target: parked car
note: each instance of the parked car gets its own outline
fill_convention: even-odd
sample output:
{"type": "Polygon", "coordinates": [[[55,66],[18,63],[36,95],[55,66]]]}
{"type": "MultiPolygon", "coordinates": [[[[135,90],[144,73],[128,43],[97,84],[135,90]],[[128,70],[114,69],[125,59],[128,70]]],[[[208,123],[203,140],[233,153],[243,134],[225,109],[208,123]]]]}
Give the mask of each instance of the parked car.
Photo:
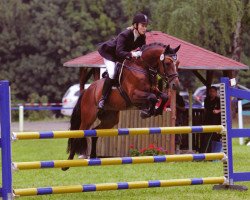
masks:
{"type": "MultiPolygon", "coordinates": [[[[197,88],[194,93],[193,95],[194,99],[202,104],[203,107],[204,105],[204,101],[207,95],[206,94],[206,86],[202,86],[202,87],[197,88]]],[[[219,94],[219,90],[220,84],[215,84],[211,86],[215,86],[218,90],[218,96],[219,94]]]]}
{"type": "MultiPolygon", "coordinates": [[[[180,95],[182,96],[185,103],[185,107],[188,108],[189,106],[189,93],[184,91],[180,91],[180,95]]],[[[202,108],[202,106],[201,102],[195,99],[193,95],[192,100],[192,108],[202,108]]]]}
{"type": "MultiPolygon", "coordinates": [[[[61,112],[62,114],[67,116],[71,116],[74,106],[75,106],[80,95],[80,84],[76,84],[70,87],[69,88],[64,95],[62,99],[62,107],[61,112]]],[[[90,84],[85,84],[85,89],[89,87],[90,84]]]]}
{"type": "Polygon", "coordinates": [[[80,84],[76,84],[72,86],[67,90],[62,99],[62,107],[61,112],[62,114],[67,116],[71,116],[73,109],[80,95],[80,84]]]}
{"type": "MultiPolygon", "coordinates": [[[[245,99],[243,100],[242,101],[242,110],[243,110],[242,114],[246,116],[250,116],[250,101],[245,99]]],[[[250,141],[249,144],[250,146],[250,141]]]]}
{"type": "MultiPolygon", "coordinates": [[[[203,107],[204,105],[204,101],[206,97],[206,86],[202,86],[202,87],[197,88],[194,93],[193,95],[195,100],[196,100],[202,104],[203,107]]],[[[237,83],[237,87],[240,89],[250,91],[250,89],[249,89],[242,85],[238,84],[237,83]]],[[[214,84],[211,86],[215,86],[218,90],[218,96],[219,94],[220,96],[219,91],[220,84],[214,84]]],[[[237,102],[237,99],[236,100],[237,102]]]]}

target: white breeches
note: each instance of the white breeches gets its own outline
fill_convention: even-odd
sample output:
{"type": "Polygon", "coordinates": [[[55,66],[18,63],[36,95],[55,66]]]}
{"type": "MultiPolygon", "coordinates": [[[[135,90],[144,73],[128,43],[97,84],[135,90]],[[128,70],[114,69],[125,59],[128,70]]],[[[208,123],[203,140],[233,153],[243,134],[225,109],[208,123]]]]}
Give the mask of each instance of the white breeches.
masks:
{"type": "Polygon", "coordinates": [[[115,77],[115,66],[116,66],[115,62],[108,60],[104,58],[104,63],[106,66],[106,70],[107,68],[108,74],[110,79],[114,79],[115,77]]]}

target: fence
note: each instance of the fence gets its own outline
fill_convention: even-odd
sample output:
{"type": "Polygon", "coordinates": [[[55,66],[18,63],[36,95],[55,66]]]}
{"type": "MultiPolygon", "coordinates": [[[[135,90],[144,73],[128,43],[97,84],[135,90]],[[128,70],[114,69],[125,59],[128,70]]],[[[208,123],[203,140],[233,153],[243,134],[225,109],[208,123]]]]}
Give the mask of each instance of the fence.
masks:
{"type": "MultiPolygon", "coordinates": [[[[250,172],[234,172],[233,166],[232,143],[232,138],[246,137],[250,137],[250,129],[233,129],[232,126],[230,104],[230,97],[233,96],[239,98],[250,99],[250,93],[239,89],[233,88],[229,86],[229,79],[223,78],[220,90],[221,98],[221,110],[223,130],[222,132],[223,154],[218,154],[213,157],[217,159],[223,156],[224,176],[220,177],[198,178],[189,179],[169,180],[142,181],[115,183],[93,184],[70,186],[64,186],[41,188],[13,189],[12,186],[12,164],[16,167],[27,165],[24,168],[30,167],[53,166],[57,165],[62,166],[68,166],[70,161],[48,162],[37,162],[30,164],[16,163],[12,163],[11,155],[10,111],[10,98],[9,81],[0,81],[0,111],[1,133],[1,140],[0,144],[2,149],[2,186],[0,193],[4,200],[13,199],[14,194],[22,196],[31,195],[52,194],[74,192],[81,192],[98,191],[124,189],[132,189],[158,187],[180,186],[187,185],[212,184],[221,184],[215,188],[221,188],[246,189],[246,187],[234,185],[235,182],[242,181],[250,181],[250,172]]],[[[222,131],[222,126],[204,126],[202,127],[194,127],[156,128],[135,129],[109,130],[99,130],[73,131],[65,133],[61,132],[55,132],[15,133],[13,139],[50,138],[56,137],[60,138],[69,137],[83,137],[115,135],[128,135],[131,131],[131,134],[169,134],[197,132],[222,131]]],[[[118,158],[118,161],[111,163],[112,159],[105,160],[97,159],[84,160],[83,163],[73,165],[91,165],[106,163],[115,164],[125,162],[126,163],[140,162],[140,159],[136,158],[118,158]]],[[[182,158],[175,156],[176,161],[186,159],[205,159],[212,155],[197,155],[186,155],[182,158]]],[[[164,161],[168,161],[168,156],[164,157],[152,157],[144,159],[144,163],[152,162],[156,160],[164,161]]]]}

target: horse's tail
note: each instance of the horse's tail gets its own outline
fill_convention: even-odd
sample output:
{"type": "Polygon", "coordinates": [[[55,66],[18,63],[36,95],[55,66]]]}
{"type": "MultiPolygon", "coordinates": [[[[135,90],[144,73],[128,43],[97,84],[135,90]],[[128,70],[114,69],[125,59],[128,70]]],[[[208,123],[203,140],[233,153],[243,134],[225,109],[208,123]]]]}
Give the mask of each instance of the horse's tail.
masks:
{"type": "MultiPolygon", "coordinates": [[[[69,138],[68,141],[67,153],[82,154],[86,155],[88,147],[87,140],[86,138],[69,138]]],[[[81,123],[81,103],[83,95],[84,92],[82,92],[73,110],[70,121],[70,130],[79,130],[81,123]]]]}

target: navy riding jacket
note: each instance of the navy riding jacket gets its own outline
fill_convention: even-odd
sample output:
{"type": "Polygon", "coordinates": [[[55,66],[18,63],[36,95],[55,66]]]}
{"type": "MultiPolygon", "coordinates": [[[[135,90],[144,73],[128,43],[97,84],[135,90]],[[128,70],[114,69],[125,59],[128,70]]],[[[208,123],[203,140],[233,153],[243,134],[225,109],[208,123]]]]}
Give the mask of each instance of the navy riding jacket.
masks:
{"type": "Polygon", "coordinates": [[[127,29],[119,34],[116,38],[111,39],[101,44],[98,50],[99,54],[104,58],[111,61],[116,62],[122,62],[126,59],[131,59],[132,55],[131,56],[131,51],[137,49],[135,48],[142,47],[145,43],[146,45],[146,36],[144,35],[140,35],[134,42],[134,35],[133,30],[127,29]]]}

